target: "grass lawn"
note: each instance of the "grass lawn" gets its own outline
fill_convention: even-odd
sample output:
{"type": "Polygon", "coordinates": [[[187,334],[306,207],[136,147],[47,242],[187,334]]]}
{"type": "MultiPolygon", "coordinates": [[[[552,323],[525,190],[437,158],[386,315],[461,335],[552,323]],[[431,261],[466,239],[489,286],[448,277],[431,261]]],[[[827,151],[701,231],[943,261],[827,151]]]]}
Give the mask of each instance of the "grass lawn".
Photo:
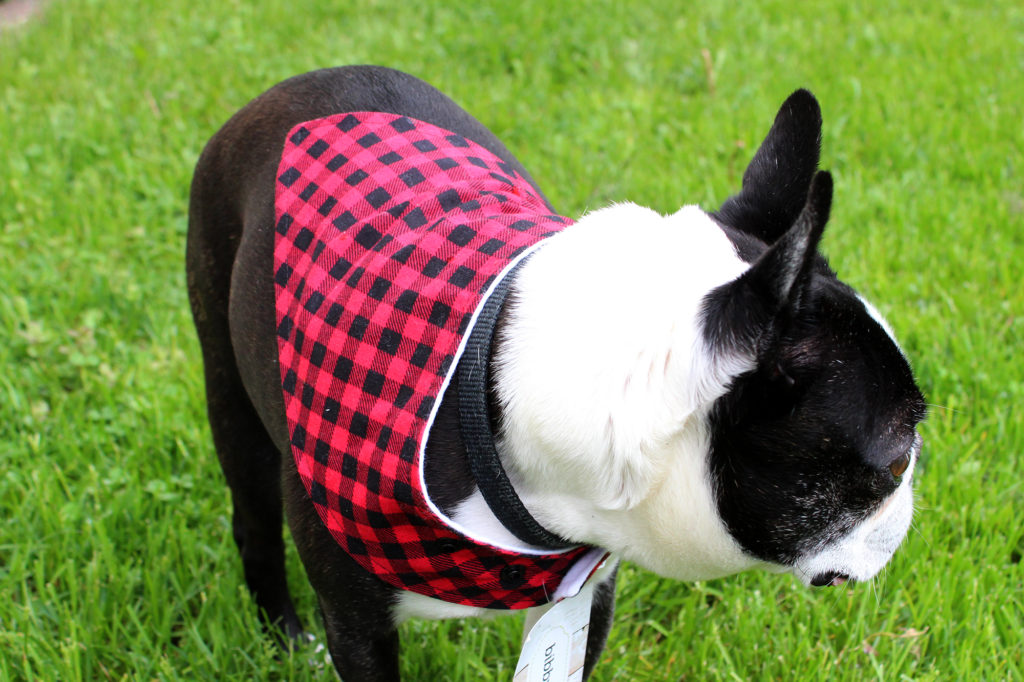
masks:
{"type": "MultiPolygon", "coordinates": [[[[694,584],[673,583],[627,565],[622,574],[615,628],[594,680],[901,680],[1022,679],[1024,508],[1022,423],[1024,320],[1024,6],[1015,1],[709,2],[374,1],[321,2],[53,0],[31,23],[0,31],[0,680],[211,679],[333,679],[309,649],[278,658],[261,634],[229,533],[229,504],[206,427],[199,355],[188,310],[182,271],[188,185],[200,147],[224,120],[253,96],[285,77],[321,66],[374,62],[409,70],[448,92],[505,140],[567,216],[627,198],[667,212],[686,202],[713,208],[739,186],[740,174],[783,99],[796,87],[808,86],[820,99],[825,119],[823,163],[836,177],[836,201],[824,247],[839,274],[877,303],[894,325],[931,404],[914,530],[885,573],[872,583],[812,592],[789,577],[753,574],[694,584]]],[[[518,652],[521,619],[404,625],[403,670],[407,680],[508,680],[518,652]]],[[[297,605],[314,632],[321,632],[311,590],[293,553],[289,558],[297,605]]]]}

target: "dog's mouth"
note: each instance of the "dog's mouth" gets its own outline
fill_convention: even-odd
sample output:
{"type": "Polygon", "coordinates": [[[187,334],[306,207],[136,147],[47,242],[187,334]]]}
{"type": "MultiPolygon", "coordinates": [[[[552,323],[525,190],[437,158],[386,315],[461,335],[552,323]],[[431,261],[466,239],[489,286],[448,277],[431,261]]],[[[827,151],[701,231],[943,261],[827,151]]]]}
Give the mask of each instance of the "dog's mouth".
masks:
{"type": "Polygon", "coordinates": [[[810,584],[815,587],[832,586],[836,586],[841,585],[850,580],[850,576],[836,571],[817,574],[811,579],[810,584]]]}

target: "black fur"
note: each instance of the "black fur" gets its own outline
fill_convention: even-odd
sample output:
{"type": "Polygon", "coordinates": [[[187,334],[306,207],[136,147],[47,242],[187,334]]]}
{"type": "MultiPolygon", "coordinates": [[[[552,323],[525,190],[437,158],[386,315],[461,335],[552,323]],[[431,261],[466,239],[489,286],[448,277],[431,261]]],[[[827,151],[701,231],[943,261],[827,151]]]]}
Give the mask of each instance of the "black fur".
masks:
{"type": "Polygon", "coordinates": [[[788,319],[800,311],[812,271],[819,259],[816,250],[828,218],[832,193],[831,175],[820,171],[812,179],[807,202],[792,227],[770,246],[762,245],[760,254],[749,270],[736,280],[715,290],[707,297],[704,307],[704,332],[710,347],[720,354],[744,354],[757,356],[772,343],[775,331],[788,319]]]}
{"type": "MultiPolygon", "coordinates": [[[[247,584],[270,631],[298,639],[303,629],[292,604],[285,577],[282,532],[282,500],[295,543],[321,607],[331,656],[338,672],[348,682],[397,680],[399,641],[391,613],[398,591],[362,570],[335,542],[318,518],[297,475],[288,444],[277,356],[272,272],[275,176],[286,134],[297,123],[346,111],[379,111],[407,115],[453,131],[489,149],[535,186],[528,172],[491,132],[436,89],[406,74],[380,67],[361,66],[319,70],[284,81],[249,103],[216,132],[199,159],[192,184],[186,260],[190,301],[203,353],[209,418],[218,456],[232,494],[234,535],[241,555],[247,584]]],[[[425,475],[432,497],[448,511],[475,489],[459,434],[457,382],[443,398],[426,453],[425,475]]],[[[599,586],[593,608],[585,667],[589,673],[598,659],[610,626],[614,601],[614,576],[599,586]]],[[[492,401],[493,418],[500,424],[499,407],[492,401]]]]}
{"type": "Polygon", "coordinates": [[[822,119],[819,105],[811,93],[802,89],[796,91],[783,103],[772,127],[744,173],[742,191],[725,202],[714,216],[725,225],[740,226],[742,231],[768,244],[773,243],[793,225],[804,206],[808,187],[817,168],[820,152],[822,119]]]}
{"type": "Polygon", "coordinates": [[[905,357],[878,322],[871,317],[852,289],[840,282],[816,250],[828,217],[831,200],[831,178],[818,171],[821,118],[817,103],[807,91],[798,91],[787,100],[744,176],[741,193],[727,200],[716,214],[741,257],[753,264],[743,276],[711,293],[705,301],[705,334],[710,348],[754,359],[757,367],[739,378],[713,409],[711,467],[720,513],[730,532],[748,552],[764,560],[787,564],[844,534],[875,510],[897,485],[887,466],[910,449],[926,409],[905,357]]]}
{"type": "Polygon", "coordinates": [[[815,273],[805,292],[808,313],[786,323],[773,347],[760,358],[757,368],[737,381],[728,394],[718,401],[712,415],[712,468],[721,516],[732,534],[746,550],[762,559],[787,564],[845,533],[880,505],[897,484],[886,466],[912,448],[917,423],[924,417],[924,403],[913,381],[907,362],[882,328],[867,313],[849,289],[833,279],[815,273]]]}

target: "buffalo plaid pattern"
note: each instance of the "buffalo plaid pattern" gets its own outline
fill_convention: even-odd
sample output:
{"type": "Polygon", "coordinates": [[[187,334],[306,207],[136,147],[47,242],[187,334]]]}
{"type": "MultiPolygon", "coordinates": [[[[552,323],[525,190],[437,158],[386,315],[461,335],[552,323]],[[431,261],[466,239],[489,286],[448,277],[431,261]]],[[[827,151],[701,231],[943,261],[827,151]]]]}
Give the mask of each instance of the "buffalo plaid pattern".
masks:
{"type": "Polygon", "coordinates": [[[475,314],[494,283],[534,246],[572,221],[554,214],[524,178],[486,149],[447,130],[399,115],[361,112],[341,114],[297,125],[287,136],[276,184],[275,285],[279,357],[286,414],[297,469],[323,522],[340,545],[362,566],[394,586],[451,602],[487,608],[518,609],[547,603],[569,568],[588,550],[584,547],[541,555],[525,554],[478,542],[450,528],[428,505],[419,473],[430,422],[475,314]]]}

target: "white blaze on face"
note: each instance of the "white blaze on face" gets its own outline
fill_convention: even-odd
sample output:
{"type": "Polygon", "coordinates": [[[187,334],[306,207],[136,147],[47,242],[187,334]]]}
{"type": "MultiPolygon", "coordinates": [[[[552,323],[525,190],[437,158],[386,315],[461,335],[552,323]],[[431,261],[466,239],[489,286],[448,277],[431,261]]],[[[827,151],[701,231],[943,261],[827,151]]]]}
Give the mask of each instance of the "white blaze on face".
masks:
{"type": "Polygon", "coordinates": [[[895,345],[900,348],[898,341],[896,339],[894,330],[879,310],[865,298],[858,294],[857,297],[865,308],[868,313],[882,328],[888,335],[895,345]]]}
{"type": "MultiPolygon", "coordinates": [[[[897,489],[885,499],[876,511],[857,525],[845,536],[829,543],[819,550],[800,559],[791,570],[807,585],[818,576],[835,575],[865,582],[877,575],[894,554],[908,532],[913,517],[913,502],[912,479],[922,443],[919,434],[914,442],[910,467],[904,474],[897,489]]],[[[862,296],[857,296],[871,318],[879,324],[896,346],[900,348],[892,328],[880,311],[862,296]]]]}

